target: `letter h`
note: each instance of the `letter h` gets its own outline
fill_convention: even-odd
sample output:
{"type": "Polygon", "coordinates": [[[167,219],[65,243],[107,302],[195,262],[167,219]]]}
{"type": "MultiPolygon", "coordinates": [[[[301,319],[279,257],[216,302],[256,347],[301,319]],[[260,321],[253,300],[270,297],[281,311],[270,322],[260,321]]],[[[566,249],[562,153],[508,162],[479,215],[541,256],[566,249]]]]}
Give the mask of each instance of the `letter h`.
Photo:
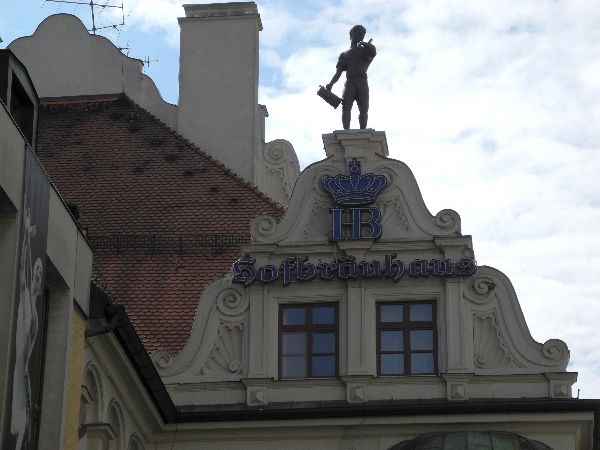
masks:
{"type": "Polygon", "coordinates": [[[332,215],[332,241],[339,241],[343,239],[343,227],[350,227],[350,234],[349,238],[354,240],[363,239],[369,239],[378,240],[382,235],[382,227],[380,223],[381,217],[380,211],[376,208],[350,208],[346,209],[338,208],[331,208],[330,212],[332,215]],[[362,236],[362,230],[364,226],[368,226],[372,232],[367,236],[362,236]],[[343,219],[344,211],[348,211],[350,215],[350,221],[346,223],[343,219]],[[364,213],[368,214],[368,220],[362,219],[364,213]]]}

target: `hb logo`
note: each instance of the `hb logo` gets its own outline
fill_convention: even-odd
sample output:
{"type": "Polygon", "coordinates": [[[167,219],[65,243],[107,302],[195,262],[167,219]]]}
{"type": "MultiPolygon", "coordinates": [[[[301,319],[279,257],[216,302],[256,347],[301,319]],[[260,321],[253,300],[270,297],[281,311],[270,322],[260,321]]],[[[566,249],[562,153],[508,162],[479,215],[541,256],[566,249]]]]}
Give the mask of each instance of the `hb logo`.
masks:
{"type": "Polygon", "coordinates": [[[369,173],[361,175],[360,162],[354,159],[348,164],[350,175],[340,175],[333,177],[325,177],[322,181],[322,187],[333,199],[338,206],[346,206],[346,208],[333,208],[329,210],[332,216],[332,241],[338,241],[344,239],[344,228],[348,229],[347,237],[354,240],[359,239],[370,239],[377,240],[382,236],[383,230],[381,224],[381,212],[375,207],[360,207],[372,204],[380,191],[387,186],[388,180],[383,176],[369,173]]]}

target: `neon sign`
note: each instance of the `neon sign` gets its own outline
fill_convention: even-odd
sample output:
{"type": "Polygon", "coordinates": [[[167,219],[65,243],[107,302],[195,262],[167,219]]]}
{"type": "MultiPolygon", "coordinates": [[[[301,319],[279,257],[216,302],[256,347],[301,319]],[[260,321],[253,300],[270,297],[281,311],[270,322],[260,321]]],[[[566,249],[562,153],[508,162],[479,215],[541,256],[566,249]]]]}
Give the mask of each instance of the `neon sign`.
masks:
{"type": "MultiPolygon", "coordinates": [[[[311,263],[308,257],[289,256],[283,259],[279,266],[269,264],[255,268],[256,259],[247,255],[237,260],[233,266],[233,282],[248,287],[256,283],[269,284],[279,280],[286,286],[295,283],[307,282],[316,279],[327,280],[390,279],[397,284],[403,277],[416,278],[439,277],[437,278],[466,277],[473,275],[477,272],[477,264],[473,258],[463,258],[457,261],[446,259],[415,259],[406,263],[398,259],[396,253],[385,255],[384,260],[356,261],[355,256],[349,255],[326,262],[311,263]]],[[[375,200],[380,191],[387,187],[388,181],[385,176],[369,173],[361,175],[361,163],[354,158],[348,165],[349,175],[340,174],[334,177],[323,177],[322,188],[331,196],[337,207],[329,209],[332,219],[332,230],[331,241],[368,239],[377,240],[382,236],[381,213],[377,208],[370,206],[375,200]]]]}
{"type": "Polygon", "coordinates": [[[326,280],[390,279],[395,283],[399,282],[403,277],[414,278],[422,278],[435,277],[439,278],[466,277],[476,274],[478,264],[471,258],[463,258],[455,262],[449,259],[415,259],[407,263],[396,258],[397,253],[385,255],[384,261],[357,261],[353,255],[338,258],[331,262],[320,262],[316,264],[309,262],[308,257],[301,258],[290,256],[284,258],[279,266],[271,265],[255,267],[256,259],[249,256],[244,256],[234,263],[233,268],[234,275],[233,282],[248,287],[255,283],[269,284],[278,280],[282,282],[283,286],[287,286],[293,283],[307,282],[315,279],[326,280]]]}
{"type": "Polygon", "coordinates": [[[383,235],[383,229],[380,222],[382,217],[381,212],[376,207],[364,207],[372,204],[381,190],[387,186],[388,182],[385,176],[368,173],[361,176],[361,164],[354,158],[348,165],[349,175],[340,174],[333,177],[325,177],[322,181],[322,187],[332,198],[336,205],[343,208],[331,208],[330,213],[332,217],[332,241],[339,241],[344,239],[344,228],[349,228],[347,238],[352,240],[365,239],[377,240],[383,235]],[[365,228],[369,230],[368,234],[364,235],[365,228]]]}

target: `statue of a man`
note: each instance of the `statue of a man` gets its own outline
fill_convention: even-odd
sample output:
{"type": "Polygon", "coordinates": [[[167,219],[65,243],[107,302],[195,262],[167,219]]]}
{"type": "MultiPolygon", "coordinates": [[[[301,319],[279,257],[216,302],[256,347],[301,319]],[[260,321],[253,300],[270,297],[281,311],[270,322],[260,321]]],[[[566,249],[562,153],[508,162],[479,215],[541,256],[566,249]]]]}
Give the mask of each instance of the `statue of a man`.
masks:
{"type": "Polygon", "coordinates": [[[344,129],[349,129],[353,102],[356,100],[359,111],[359,120],[360,128],[364,130],[367,126],[369,103],[369,89],[367,77],[367,71],[371,62],[376,55],[376,47],[370,42],[363,42],[366,32],[365,26],[359,25],[355,25],[350,31],[351,48],[340,54],[336,67],[336,72],[329,84],[326,85],[326,89],[330,91],[332,87],[339,79],[343,71],[346,71],[346,81],[342,98],[342,121],[344,129]]]}

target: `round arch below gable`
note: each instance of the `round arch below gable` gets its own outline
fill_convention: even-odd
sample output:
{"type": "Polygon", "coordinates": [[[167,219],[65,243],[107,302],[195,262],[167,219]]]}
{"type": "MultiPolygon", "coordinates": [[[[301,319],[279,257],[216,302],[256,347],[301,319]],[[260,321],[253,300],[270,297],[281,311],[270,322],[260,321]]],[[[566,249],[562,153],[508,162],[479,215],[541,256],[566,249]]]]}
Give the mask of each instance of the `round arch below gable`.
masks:
{"type": "Polygon", "coordinates": [[[410,440],[395,445],[388,450],[504,450],[508,449],[523,450],[553,450],[552,448],[538,441],[534,441],[514,433],[495,431],[478,432],[464,431],[459,432],[441,432],[422,434],[410,440]]]}

